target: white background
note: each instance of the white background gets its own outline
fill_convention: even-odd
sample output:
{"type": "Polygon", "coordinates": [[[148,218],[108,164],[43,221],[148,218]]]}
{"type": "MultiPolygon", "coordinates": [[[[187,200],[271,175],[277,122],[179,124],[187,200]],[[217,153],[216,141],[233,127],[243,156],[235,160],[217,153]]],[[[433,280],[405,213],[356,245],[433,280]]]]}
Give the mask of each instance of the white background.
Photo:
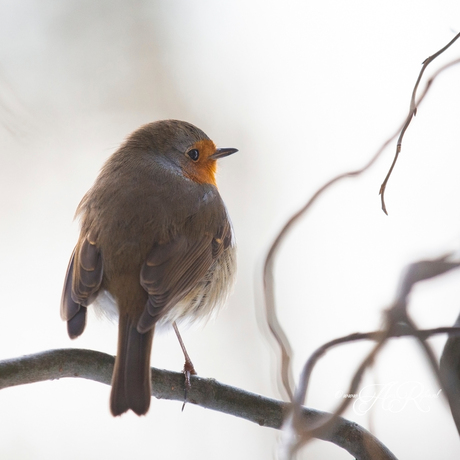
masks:
{"type": "MultiPolygon", "coordinates": [[[[71,343],[59,315],[59,301],[67,263],[78,233],[78,222],[71,222],[76,207],[106,159],[130,132],[146,122],[168,118],[188,120],[203,129],[219,146],[239,148],[239,153],[220,162],[219,187],[232,217],[238,241],[239,273],[235,291],[226,310],[204,328],[191,327],[183,335],[199,375],[279,399],[277,353],[261,325],[260,268],[266,250],[284,221],[306,201],[318,187],[335,174],[361,166],[394,131],[407,114],[412,88],[423,60],[450,41],[459,30],[460,4],[456,0],[316,1],[102,1],[0,1],[0,10],[0,345],[0,359],[62,347],[91,348],[115,354],[116,326],[91,316],[84,336],[71,343]]],[[[283,245],[276,264],[277,296],[280,318],[293,347],[295,377],[309,354],[325,341],[353,332],[374,330],[380,324],[382,310],[391,303],[402,267],[412,261],[459,248],[460,67],[441,75],[407,133],[402,153],[387,192],[388,217],[381,212],[378,191],[392,159],[394,144],[364,178],[346,181],[332,188],[291,233],[283,245]]],[[[0,459],[160,458],[165,459],[273,459],[279,432],[239,419],[188,405],[183,413],[179,402],[153,400],[148,416],[139,418],[130,413],[114,420],[108,410],[109,387],[90,381],[68,379],[8,389],[0,391],[0,459]]],[[[460,458],[458,435],[442,396],[423,399],[425,412],[412,401],[399,412],[386,411],[380,400],[365,416],[349,410],[345,416],[372,430],[400,459],[460,458]]],[[[404,338],[390,343],[362,385],[419,382],[430,395],[439,391],[416,344],[404,338]]],[[[329,353],[315,371],[306,405],[321,410],[333,410],[368,345],[347,346],[329,353]]],[[[457,317],[460,301],[459,272],[418,286],[412,297],[411,312],[421,327],[451,325],[457,317]]],[[[151,365],[179,371],[184,361],[173,333],[156,334],[151,365]]],[[[349,454],[331,444],[316,441],[302,451],[302,458],[350,459],[349,454]]],[[[427,71],[428,75],[442,63],[460,55],[460,41],[427,71]]],[[[446,339],[432,340],[439,354],[446,339]]]]}

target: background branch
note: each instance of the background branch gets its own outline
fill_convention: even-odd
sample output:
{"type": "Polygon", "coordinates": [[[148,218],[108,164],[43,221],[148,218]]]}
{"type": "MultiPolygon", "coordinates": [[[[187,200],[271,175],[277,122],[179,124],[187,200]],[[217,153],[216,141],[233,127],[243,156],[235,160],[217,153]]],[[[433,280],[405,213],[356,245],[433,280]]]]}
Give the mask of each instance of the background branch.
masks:
{"type": "Polygon", "coordinates": [[[353,377],[347,393],[355,395],[365,371],[373,364],[378,354],[389,338],[405,336],[412,336],[418,340],[449,403],[458,430],[459,428],[457,421],[460,417],[457,404],[447,379],[440,371],[434,354],[430,347],[425,340],[432,335],[445,332],[455,335],[460,332],[460,328],[438,328],[420,331],[407,313],[408,298],[414,286],[419,282],[439,276],[459,267],[460,263],[455,261],[449,261],[447,255],[433,260],[425,260],[410,264],[403,271],[394,303],[390,309],[385,312],[385,325],[382,330],[363,334],[356,333],[330,341],[316,350],[306,362],[301,377],[294,399],[293,409],[285,424],[284,429],[289,432],[294,432],[299,436],[287,438],[285,449],[289,458],[311,439],[315,437],[319,437],[334,426],[338,417],[346,410],[350,403],[351,399],[345,399],[338,407],[330,418],[315,425],[311,425],[306,431],[301,421],[300,410],[305,401],[308,386],[313,368],[319,359],[332,347],[359,340],[373,340],[377,342],[375,346],[362,362],[353,377]]]}
{"type": "Polygon", "coordinates": [[[427,82],[419,98],[415,102],[415,93],[418,87],[421,76],[424,70],[429,63],[451,45],[460,35],[459,33],[448,45],[429,58],[425,62],[414,89],[411,101],[411,112],[395,133],[388,138],[366,164],[358,169],[340,174],[331,179],[318,189],[302,208],[290,217],[278,234],[270,247],[264,262],[263,273],[263,281],[265,312],[269,329],[276,341],[281,351],[281,380],[290,400],[293,401],[294,388],[291,365],[292,350],[288,339],[278,319],[276,310],[275,291],[273,272],[276,256],[281,244],[292,228],[307,212],[321,195],[333,185],[347,178],[356,177],[367,171],[377,160],[390,143],[400,134],[398,148],[395,158],[389,172],[380,189],[382,208],[387,215],[384,199],[385,187],[395,163],[401,147],[402,136],[409,125],[411,117],[415,114],[418,107],[425,98],[434,80],[447,69],[460,63],[460,59],[453,60],[437,70],[427,82]]]}

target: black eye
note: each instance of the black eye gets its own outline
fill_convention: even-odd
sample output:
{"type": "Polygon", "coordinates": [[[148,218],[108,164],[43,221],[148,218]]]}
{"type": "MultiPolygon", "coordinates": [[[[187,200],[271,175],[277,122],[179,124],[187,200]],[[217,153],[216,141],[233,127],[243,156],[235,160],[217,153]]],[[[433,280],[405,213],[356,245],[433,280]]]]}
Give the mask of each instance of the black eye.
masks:
{"type": "Polygon", "coordinates": [[[191,149],[191,150],[187,152],[187,154],[193,161],[197,161],[199,158],[199,151],[196,149],[191,149]]]}

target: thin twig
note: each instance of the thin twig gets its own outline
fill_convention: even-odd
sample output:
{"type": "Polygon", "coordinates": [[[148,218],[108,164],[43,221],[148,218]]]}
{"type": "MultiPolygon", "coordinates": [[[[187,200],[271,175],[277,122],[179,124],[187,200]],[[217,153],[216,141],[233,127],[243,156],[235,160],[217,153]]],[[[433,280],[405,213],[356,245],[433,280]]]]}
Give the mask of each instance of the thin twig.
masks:
{"type": "Polygon", "coordinates": [[[460,32],[445,46],[433,55],[428,57],[422,64],[422,68],[419,73],[417,80],[413,89],[410,104],[410,108],[405,122],[401,130],[397,143],[395,155],[393,161],[387,174],[380,188],[381,202],[382,209],[388,216],[384,196],[388,181],[392,173],[402,148],[402,143],[404,135],[417,111],[418,103],[416,103],[416,95],[418,87],[424,72],[428,65],[435,59],[445,51],[460,37],[460,32]]]}
{"type": "MultiPolygon", "coordinates": [[[[295,432],[299,434],[295,442],[290,447],[291,455],[296,452],[309,441],[313,438],[326,432],[332,428],[340,415],[344,412],[350,403],[350,399],[344,399],[341,403],[327,420],[309,426],[307,430],[303,429],[301,422],[301,408],[306,395],[309,379],[315,363],[320,356],[326,352],[328,343],[323,351],[320,349],[309,359],[302,373],[301,382],[301,386],[296,393],[295,402],[293,406],[293,415],[290,421],[295,432]]],[[[378,342],[358,368],[353,377],[349,388],[346,394],[355,394],[366,369],[372,364],[379,351],[384,344],[388,335],[383,332],[379,332],[371,337],[378,342]]],[[[330,342],[331,346],[333,346],[356,340],[361,340],[360,334],[353,334],[347,337],[330,342]]],[[[284,428],[289,430],[289,426],[284,428]]]]}
{"type": "Polygon", "coordinates": [[[414,337],[420,342],[448,400],[454,417],[459,416],[456,412],[456,405],[449,388],[443,381],[433,352],[425,340],[432,335],[442,333],[459,334],[460,327],[445,327],[419,331],[407,313],[407,304],[409,296],[414,286],[419,282],[439,276],[459,267],[459,262],[449,260],[449,255],[444,255],[435,259],[418,261],[409,265],[403,270],[393,306],[385,312],[385,328],[381,331],[366,333],[356,333],[330,341],[315,351],[305,364],[294,400],[292,416],[288,418],[284,430],[288,432],[293,431],[300,434],[295,438],[291,437],[287,447],[289,458],[312,438],[317,437],[331,428],[337,419],[346,409],[351,402],[346,398],[333,413],[332,417],[325,422],[311,427],[307,430],[302,431],[300,410],[305,401],[308,386],[313,368],[320,357],[324,355],[329,348],[349,342],[360,340],[375,340],[377,344],[364,360],[354,375],[348,393],[354,395],[367,368],[371,366],[379,352],[389,338],[395,337],[410,336],[414,337]]]}
{"type": "MultiPolygon", "coordinates": [[[[296,405],[304,405],[309,383],[313,369],[319,359],[327,353],[331,348],[347,343],[351,343],[357,341],[367,340],[380,341],[383,335],[383,331],[375,331],[364,333],[355,333],[332,340],[316,349],[305,364],[300,377],[300,384],[296,392],[294,401],[296,405]]],[[[398,324],[388,333],[387,338],[415,337],[423,341],[435,335],[442,334],[447,334],[450,336],[460,336],[460,327],[442,327],[420,330],[408,330],[407,327],[398,324]]]]}
{"type": "MultiPolygon", "coordinates": [[[[389,324],[386,331],[376,331],[365,333],[356,333],[333,340],[319,347],[310,357],[303,369],[301,377],[301,383],[295,395],[295,402],[293,406],[293,416],[288,419],[288,424],[284,426],[285,431],[292,429],[300,435],[290,447],[290,453],[293,454],[313,438],[318,438],[333,427],[338,417],[344,412],[351,402],[351,399],[345,398],[339,406],[333,411],[333,415],[329,418],[309,427],[306,431],[302,423],[301,407],[304,404],[311,374],[316,363],[328,350],[336,346],[362,340],[372,340],[378,342],[361,364],[354,375],[347,394],[355,394],[366,369],[373,363],[377,355],[389,338],[415,337],[428,349],[427,354],[431,364],[437,367],[435,359],[430,347],[423,341],[435,335],[447,333],[451,336],[460,336],[460,327],[443,327],[421,330],[414,329],[409,324],[403,326],[393,321],[389,310],[388,315],[389,324]]],[[[439,382],[444,393],[447,391],[439,376],[439,382]]]]}
{"type": "MultiPolygon", "coordinates": [[[[349,335],[332,340],[316,349],[305,364],[300,377],[300,384],[296,392],[294,402],[297,405],[304,405],[312,371],[318,360],[323,356],[332,348],[347,343],[351,343],[357,341],[367,340],[380,341],[383,335],[383,331],[374,331],[365,333],[353,333],[349,335]]],[[[387,338],[415,337],[423,341],[430,337],[440,334],[447,334],[450,336],[460,336],[460,327],[442,327],[420,330],[409,330],[398,323],[389,333],[387,338]]]]}

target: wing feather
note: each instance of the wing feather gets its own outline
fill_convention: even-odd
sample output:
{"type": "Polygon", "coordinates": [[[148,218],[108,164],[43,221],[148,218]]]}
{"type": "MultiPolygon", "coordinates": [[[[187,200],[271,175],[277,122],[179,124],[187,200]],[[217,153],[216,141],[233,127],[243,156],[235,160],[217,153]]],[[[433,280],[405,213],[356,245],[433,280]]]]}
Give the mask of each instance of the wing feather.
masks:
{"type": "Polygon", "coordinates": [[[219,238],[223,243],[215,243],[215,236],[205,233],[199,241],[192,241],[183,235],[177,237],[169,243],[161,245],[155,245],[149,254],[141,270],[141,284],[150,296],[137,327],[140,332],[149,330],[156,322],[189,293],[206,274],[212,265],[216,257],[224,250],[219,248],[224,244],[219,231],[219,238]]]}
{"type": "Polygon", "coordinates": [[[86,322],[86,307],[94,301],[97,296],[102,281],[103,271],[102,257],[96,246],[96,242],[89,234],[83,241],[81,245],[77,245],[72,254],[68,267],[61,300],[61,315],[62,319],[68,322],[68,333],[71,338],[75,338],[83,332],[86,322]]]}

